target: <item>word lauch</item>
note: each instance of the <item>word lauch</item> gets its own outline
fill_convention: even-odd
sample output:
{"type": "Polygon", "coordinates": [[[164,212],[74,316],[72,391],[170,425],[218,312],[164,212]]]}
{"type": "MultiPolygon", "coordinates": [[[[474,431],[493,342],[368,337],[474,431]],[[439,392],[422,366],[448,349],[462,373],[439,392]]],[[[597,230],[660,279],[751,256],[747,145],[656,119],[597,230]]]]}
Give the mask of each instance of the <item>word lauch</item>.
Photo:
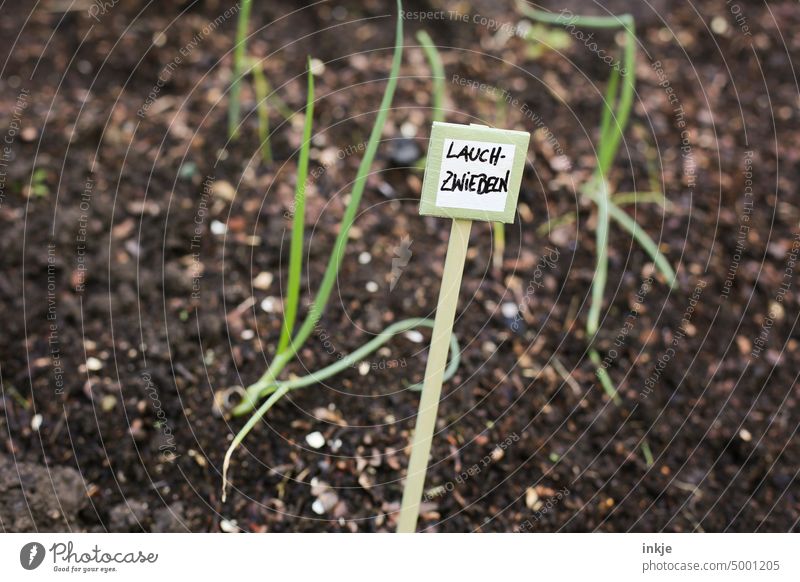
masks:
{"type": "Polygon", "coordinates": [[[489,163],[495,167],[501,159],[505,159],[506,155],[501,153],[503,148],[498,146],[486,147],[481,147],[465,145],[456,154],[453,150],[455,141],[451,141],[446,154],[446,159],[463,159],[464,161],[489,163]]]}

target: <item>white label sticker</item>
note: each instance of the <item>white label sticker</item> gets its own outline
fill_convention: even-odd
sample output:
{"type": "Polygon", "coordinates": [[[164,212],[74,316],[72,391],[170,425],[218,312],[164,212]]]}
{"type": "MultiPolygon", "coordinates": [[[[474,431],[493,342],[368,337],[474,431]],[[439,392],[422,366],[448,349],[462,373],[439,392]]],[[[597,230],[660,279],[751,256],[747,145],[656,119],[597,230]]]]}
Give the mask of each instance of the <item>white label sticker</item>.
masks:
{"type": "Polygon", "coordinates": [[[452,139],[444,139],[444,153],[442,160],[436,199],[437,206],[441,207],[502,212],[505,208],[509,190],[509,180],[514,159],[516,145],[508,144],[452,139]]]}

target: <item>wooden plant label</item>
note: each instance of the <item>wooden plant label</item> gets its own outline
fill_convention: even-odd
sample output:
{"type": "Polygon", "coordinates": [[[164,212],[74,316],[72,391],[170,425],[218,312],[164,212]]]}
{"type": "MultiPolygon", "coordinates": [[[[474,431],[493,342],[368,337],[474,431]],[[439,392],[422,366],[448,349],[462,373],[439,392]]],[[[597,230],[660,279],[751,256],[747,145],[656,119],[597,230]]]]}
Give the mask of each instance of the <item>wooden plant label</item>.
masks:
{"type": "Polygon", "coordinates": [[[419,214],[444,217],[510,223],[514,221],[520,185],[525,163],[530,133],[518,131],[494,129],[481,126],[434,122],[429,145],[419,214]]]}
{"type": "Polygon", "coordinates": [[[398,533],[415,532],[428,463],[457,303],[473,220],[513,222],[530,135],[525,132],[492,129],[482,126],[471,126],[434,122],[428,152],[419,214],[445,217],[453,219],[418,413],[398,524],[398,533]]]}

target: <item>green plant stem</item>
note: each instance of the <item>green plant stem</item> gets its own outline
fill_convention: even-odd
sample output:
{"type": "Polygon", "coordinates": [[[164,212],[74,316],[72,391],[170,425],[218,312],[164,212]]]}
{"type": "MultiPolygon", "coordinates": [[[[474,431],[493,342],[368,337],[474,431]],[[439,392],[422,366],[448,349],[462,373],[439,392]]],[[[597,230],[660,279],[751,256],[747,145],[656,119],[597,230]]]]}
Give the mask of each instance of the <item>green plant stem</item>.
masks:
{"type": "Polygon", "coordinates": [[[599,353],[593,348],[589,350],[589,356],[595,367],[598,378],[605,392],[616,405],[620,405],[621,401],[616,388],[611,380],[607,371],[603,366],[599,353]]]}
{"type": "MultiPolygon", "coordinates": [[[[607,204],[610,217],[631,234],[634,238],[653,260],[658,270],[662,272],[671,288],[675,288],[677,284],[676,275],[665,256],[659,250],[657,244],[653,240],[638,223],[612,201],[608,200],[607,204]]],[[[596,202],[596,195],[591,191],[587,189],[584,193],[596,202]]]]}
{"type": "Polygon", "coordinates": [[[587,337],[591,341],[596,334],[598,329],[604,294],[607,280],[608,264],[609,209],[610,203],[607,183],[600,175],[593,181],[599,191],[594,197],[598,210],[597,225],[595,230],[596,240],[596,266],[591,288],[591,303],[586,325],[587,337]]]}
{"type": "Polygon", "coordinates": [[[234,65],[233,76],[230,93],[230,97],[228,113],[228,134],[230,139],[235,139],[238,135],[238,129],[241,105],[240,103],[241,85],[241,81],[244,73],[245,63],[245,54],[248,28],[252,3],[252,0],[242,0],[238,18],[235,49],[234,50],[234,65]]]}
{"type": "Polygon", "coordinates": [[[606,29],[621,28],[626,32],[623,58],[625,74],[621,74],[619,69],[613,67],[606,91],[605,104],[601,120],[597,168],[585,191],[592,191],[592,198],[598,207],[598,215],[596,231],[596,266],[592,284],[591,303],[586,326],[587,335],[591,342],[598,330],[608,271],[608,242],[610,226],[611,202],[607,178],[629,120],[635,88],[635,57],[636,41],[633,17],[627,14],[613,17],[589,17],[563,13],[555,14],[534,9],[520,1],[517,6],[523,14],[539,22],[569,26],[606,29]]]}
{"type": "Polygon", "coordinates": [[[308,71],[307,96],[303,140],[300,150],[297,173],[294,201],[294,211],[290,249],[289,272],[287,287],[287,300],[284,315],[284,322],[277,350],[279,354],[287,350],[293,332],[299,301],[303,253],[305,218],[305,203],[314,108],[314,81],[309,57],[308,62],[308,71]]]}
{"type": "MultiPolygon", "coordinates": [[[[632,17],[624,15],[619,20],[625,22],[626,38],[624,53],[625,71],[624,80],[616,68],[612,69],[612,73],[607,90],[607,98],[601,122],[601,130],[598,163],[594,181],[597,186],[596,190],[590,185],[588,189],[592,191],[598,208],[596,234],[597,258],[595,275],[592,287],[592,299],[586,328],[589,341],[593,339],[598,330],[608,271],[608,242],[610,226],[611,201],[607,177],[618,151],[626,127],[628,123],[632,106],[635,86],[635,35],[632,17]],[[622,83],[618,103],[616,97],[620,79],[622,83]],[[612,106],[614,110],[614,120],[611,119],[612,106]]],[[[599,369],[597,373],[603,377],[599,369]]],[[[603,374],[607,375],[606,371],[602,370],[603,374]]]]}
{"type": "Polygon", "coordinates": [[[425,30],[419,30],[416,36],[422,47],[432,72],[433,90],[433,113],[432,117],[434,122],[440,122],[444,120],[445,73],[441,57],[430,36],[425,30]]]}
{"type": "MultiPolygon", "coordinates": [[[[375,123],[371,132],[364,155],[359,166],[348,204],[334,246],[333,252],[326,269],[317,295],[309,313],[297,335],[291,343],[290,351],[295,352],[306,340],[319,320],[326,305],[342,262],[351,227],[352,227],[366,184],[367,178],[374,159],[393,99],[399,73],[403,47],[402,39],[403,31],[402,17],[397,16],[396,41],[390,75],[375,123]]],[[[398,12],[402,12],[400,0],[398,0],[398,12]]]]}
{"type": "MultiPolygon", "coordinates": [[[[299,388],[318,383],[350,367],[370,354],[386,343],[395,335],[420,327],[433,328],[433,322],[425,318],[411,318],[391,325],[367,343],[335,363],[309,375],[291,380],[275,383],[262,385],[258,398],[262,398],[274,392],[279,385],[288,384],[291,389],[299,388]]],[[[449,380],[455,373],[460,363],[460,348],[454,333],[450,345],[451,359],[444,374],[444,381],[449,380]]],[[[423,382],[408,386],[409,390],[418,391],[422,388],[423,382]]]]}
{"type": "Polygon", "coordinates": [[[578,217],[578,212],[577,211],[566,213],[560,216],[557,216],[540,225],[537,229],[537,234],[542,235],[548,234],[553,230],[561,226],[577,221],[578,217]]]}
{"type": "Polygon", "coordinates": [[[625,75],[621,75],[619,69],[613,67],[606,94],[606,106],[603,111],[598,158],[598,165],[602,178],[605,179],[618,150],[620,141],[628,122],[633,102],[636,76],[635,67],[636,41],[634,18],[629,14],[604,17],[545,12],[531,7],[521,0],[516,3],[520,11],[533,20],[544,23],[598,29],[624,29],[626,34],[623,58],[625,75]],[[615,108],[617,89],[621,78],[624,78],[619,102],[615,108]],[[611,125],[611,112],[613,111],[616,123],[611,125]]]}
{"type": "Polygon", "coordinates": [[[612,194],[612,201],[619,206],[623,206],[633,204],[639,204],[652,203],[660,205],[666,210],[672,210],[673,204],[659,191],[650,191],[646,192],[623,192],[612,194]]]}
{"type": "Polygon", "coordinates": [[[251,67],[256,95],[257,104],[257,112],[259,123],[259,139],[261,143],[262,158],[266,164],[271,164],[273,160],[270,139],[269,106],[268,101],[268,97],[270,90],[270,86],[261,68],[260,62],[254,60],[251,67]]]}
{"type": "Polygon", "coordinates": [[[648,442],[645,440],[643,440],[640,446],[647,466],[650,467],[654,464],[654,460],[652,452],[648,442]]]}
{"type": "MultiPolygon", "coordinates": [[[[378,349],[396,335],[420,327],[433,328],[434,322],[425,318],[411,318],[391,325],[364,345],[335,363],[309,375],[284,381],[265,384],[257,383],[259,387],[258,398],[269,397],[248,420],[234,438],[225,455],[223,466],[223,484],[222,489],[223,503],[226,499],[227,475],[232,455],[249,433],[276,402],[290,391],[320,383],[359,362],[378,349]]],[[[444,380],[449,380],[455,373],[460,362],[460,348],[455,335],[452,333],[450,343],[450,363],[445,371],[444,380]]],[[[410,390],[420,390],[422,383],[409,386],[410,390]]]]}
{"type": "Polygon", "coordinates": [[[319,320],[326,305],[340,267],[351,228],[354,221],[372,163],[375,155],[394,95],[402,57],[403,43],[403,25],[401,0],[397,0],[398,13],[395,44],[390,74],[376,120],[371,132],[364,155],[361,161],[347,207],[321,284],[314,302],[307,317],[286,351],[278,354],[260,380],[247,389],[247,396],[235,410],[234,414],[242,414],[253,409],[257,401],[256,396],[259,391],[258,385],[263,382],[272,383],[285,366],[308,338],[319,320]]]}
{"type": "MultiPolygon", "coordinates": [[[[676,276],[669,263],[649,236],[631,217],[617,206],[612,199],[608,182],[608,174],[612,166],[629,120],[634,98],[636,75],[635,67],[636,43],[634,19],[630,14],[607,17],[591,17],[575,15],[567,11],[556,14],[537,10],[529,6],[522,0],[517,0],[517,6],[522,13],[538,22],[576,27],[614,29],[621,28],[625,30],[625,45],[623,49],[624,76],[616,66],[612,69],[606,90],[604,107],[601,119],[596,171],[583,191],[597,206],[596,248],[597,256],[595,272],[592,285],[590,310],[587,319],[586,331],[590,344],[589,355],[604,391],[617,406],[622,402],[597,350],[590,346],[598,330],[603,298],[608,275],[608,242],[611,218],[629,232],[652,258],[656,266],[666,277],[671,287],[676,287],[676,276]]],[[[654,459],[646,440],[641,446],[647,465],[652,465],[654,459]]],[[[621,203],[628,201],[628,197],[620,196],[616,200],[621,203]]],[[[666,200],[662,195],[660,201],[666,209],[666,200]]],[[[573,215],[558,220],[574,220],[573,215]]],[[[541,228],[553,226],[551,221],[541,228]]],[[[634,195],[633,202],[638,200],[634,195]]]]}
{"type": "MultiPolygon", "coordinates": [[[[632,107],[635,89],[635,60],[636,40],[632,18],[626,15],[619,18],[625,18],[628,22],[626,27],[626,41],[624,49],[624,67],[626,74],[622,77],[619,101],[614,112],[614,119],[615,123],[609,124],[605,135],[601,135],[601,139],[598,165],[602,176],[607,180],[607,175],[619,149],[620,143],[629,120],[632,107]]],[[[609,103],[606,107],[612,107],[609,103]]]]}
{"type": "Polygon", "coordinates": [[[528,17],[536,21],[549,24],[557,24],[563,26],[571,24],[577,26],[589,28],[608,28],[612,29],[625,27],[630,15],[610,16],[606,17],[600,16],[582,16],[578,15],[561,13],[553,13],[540,10],[533,8],[522,0],[518,0],[517,5],[519,10],[528,17]]]}
{"type": "MultiPolygon", "coordinates": [[[[611,196],[612,203],[618,206],[624,206],[632,204],[645,204],[650,203],[659,205],[666,210],[673,209],[673,204],[660,192],[654,191],[652,192],[632,192],[616,193],[611,196]]],[[[578,212],[569,212],[551,219],[541,225],[537,229],[537,234],[544,235],[559,227],[576,221],[578,217],[578,212]]]]}
{"type": "Polygon", "coordinates": [[[241,443],[247,435],[269,409],[283,396],[289,391],[288,387],[282,386],[270,396],[248,420],[244,427],[237,434],[226,452],[223,463],[222,503],[227,500],[227,475],[232,454],[241,443]]]}
{"type": "Polygon", "coordinates": [[[604,99],[605,99],[603,111],[601,118],[600,133],[600,147],[602,148],[609,133],[613,112],[617,102],[619,87],[620,73],[616,68],[612,68],[612,70],[606,90],[604,99]]]}

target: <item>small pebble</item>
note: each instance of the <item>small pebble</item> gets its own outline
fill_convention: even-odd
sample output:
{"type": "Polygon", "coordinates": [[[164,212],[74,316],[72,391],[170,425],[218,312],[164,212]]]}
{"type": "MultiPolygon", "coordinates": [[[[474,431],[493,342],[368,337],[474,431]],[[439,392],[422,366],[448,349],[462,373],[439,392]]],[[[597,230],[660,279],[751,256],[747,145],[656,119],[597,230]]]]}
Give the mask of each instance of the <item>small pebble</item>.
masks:
{"type": "Polygon", "coordinates": [[[102,362],[98,359],[94,357],[89,357],[86,362],[86,366],[88,370],[93,371],[97,371],[102,370],[103,366],[102,362]]]}
{"type": "Polygon", "coordinates": [[[401,126],[400,131],[403,137],[410,138],[416,137],[417,131],[417,127],[412,123],[406,120],[401,126]]]}
{"type": "Polygon", "coordinates": [[[253,287],[260,290],[264,290],[268,289],[271,285],[275,277],[270,273],[265,271],[260,273],[253,279],[252,283],[253,287]]]}
{"type": "Polygon", "coordinates": [[[736,337],[736,342],[738,347],[741,354],[749,354],[752,349],[752,342],[744,336],[740,335],[736,337]]]}
{"type": "Polygon", "coordinates": [[[538,493],[533,487],[529,487],[526,491],[525,500],[526,505],[529,509],[533,510],[537,510],[542,505],[539,499],[538,493]]]}
{"type": "Polygon", "coordinates": [[[201,467],[207,467],[207,460],[203,456],[193,449],[189,449],[187,454],[191,458],[201,467]]]}
{"type": "Polygon", "coordinates": [[[236,191],[232,184],[224,180],[214,182],[212,189],[212,194],[216,197],[220,198],[229,202],[234,200],[236,191]]]}
{"type": "Polygon", "coordinates": [[[263,311],[267,313],[274,313],[276,305],[276,301],[274,297],[266,297],[260,304],[260,306],[263,311]]]}
{"type": "Polygon", "coordinates": [[[728,31],[728,26],[727,21],[722,16],[717,16],[712,19],[711,23],[711,27],[712,31],[716,34],[724,34],[728,31]]]}
{"type": "Polygon", "coordinates": [[[312,503],[312,510],[319,515],[322,515],[332,510],[336,505],[338,501],[338,496],[331,490],[327,489],[319,495],[319,497],[312,503]]]}
{"type": "Polygon", "coordinates": [[[220,524],[220,528],[223,532],[228,533],[235,533],[239,531],[238,522],[235,520],[222,520],[220,524]]]}
{"type": "Polygon", "coordinates": [[[497,350],[497,345],[490,341],[485,341],[482,345],[481,347],[485,354],[494,354],[497,350]]]}
{"type": "Polygon", "coordinates": [[[781,303],[776,301],[771,301],[769,307],[768,312],[769,316],[773,318],[778,321],[781,321],[785,316],[785,311],[781,303]]]}
{"type": "Polygon", "coordinates": [[[389,156],[392,163],[397,166],[411,166],[419,159],[422,153],[420,148],[415,139],[405,138],[397,138],[389,142],[389,156]]]}
{"type": "Polygon", "coordinates": [[[255,336],[255,332],[250,329],[246,329],[241,332],[241,339],[247,341],[253,339],[255,336]]]}
{"type": "Polygon", "coordinates": [[[32,430],[38,432],[43,422],[43,418],[41,414],[35,414],[31,420],[31,426],[32,430]]]}
{"type": "Polygon", "coordinates": [[[518,305],[514,303],[508,302],[502,304],[501,309],[503,316],[509,319],[512,319],[517,316],[518,312],[519,312],[518,305]]]}
{"type": "Polygon", "coordinates": [[[369,281],[366,285],[366,290],[371,293],[374,293],[378,291],[379,287],[377,283],[373,281],[369,281]]]}
{"type": "Polygon", "coordinates": [[[423,343],[424,337],[422,333],[416,330],[410,330],[404,334],[407,339],[415,343],[423,343]]]}
{"type": "Polygon", "coordinates": [[[553,170],[557,172],[566,172],[571,170],[572,165],[568,157],[564,155],[558,155],[549,160],[550,165],[553,170]]]}
{"type": "Polygon", "coordinates": [[[34,141],[38,136],[38,132],[36,128],[32,126],[27,126],[22,130],[20,134],[23,141],[28,142],[34,141]]]}
{"type": "Polygon", "coordinates": [[[325,64],[319,59],[314,58],[310,60],[310,69],[311,73],[315,76],[319,76],[323,74],[325,70],[325,64]]]}
{"type": "Polygon", "coordinates": [[[363,252],[359,255],[358,260],[359,264],[364,265],[368,264],[372,261],[372,256],[367,252],[363,252]]]}
{"type": "Polygon", "coordinates": [[[358,369],[359,373],[361,376],[365,376],[369,373],[370,367],[369,363],[367,362],[361,362],[359,365],[358,369]]]}
{"type": "Polygon", "coordinates": [[[391,185],[386,182],[381,182],[378,186],[379,192],[387,198],[394,198],[396,194],[395,190],[391,185]]]}
{"type": "Polygon", "coordinates": [[[193,177],[197,172],[197,164],[191,161],[186,161],[180,168],[178,172],[180,178],[189,179],[193,177]]]}
{"type": "Polygon", "coordinates": [[[100,402],[100,407],[103,412],[109,412],[115,408],[117,401],[116,397],[110,394],[103,396],[100,402]]]}
{"type": "Polygon", "coordinates": [[[305,439],[309,446],[315,449],[319,449],[325,445],[325,437],[318,431],[316,431],[306,435],[305,439]]]}
{"type": "Polygon", "coordinates": [[[210,229],[213,234],[218,235],[224,235],[227,230],[227,226],[223,223],[217,220],[211,221],[210,229]]]}

